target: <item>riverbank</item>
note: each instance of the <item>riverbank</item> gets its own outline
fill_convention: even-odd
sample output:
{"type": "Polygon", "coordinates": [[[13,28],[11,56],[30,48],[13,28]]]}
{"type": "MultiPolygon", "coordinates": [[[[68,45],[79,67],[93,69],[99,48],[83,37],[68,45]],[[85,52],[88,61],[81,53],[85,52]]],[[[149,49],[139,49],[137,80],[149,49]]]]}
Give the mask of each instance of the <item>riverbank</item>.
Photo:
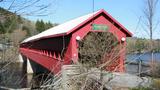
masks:
{"type": "MultiPolygon", "coordinates": [[[[38,76],[33,74],[28,75],[24,69],[23,67],[23,63],[6,62],[2,62],[4,63],[0,63],[1,70],[3,66],[4,67],[6,68],[2,70],[3,72],[4,73],[0,72],[0,86],[4,87],[13,88],[26,88],[33,87],[33,83],[34,85],[34,87],[39,87],[40,84],[37,83],[41,83],[41,82],[44,77],[44,75],[43,75],[37,79],[37,78],[39,75],[38,76]]],[[[145,54],[131,54],[127,55],[127,56],[126,60],[127,59],[125,63],[126,69],[126,73],[128,73],[132,75],[136,75],[135,76],[139,75],[139,63],[137,62],[139,59],[143,59],[144,60],[141,65],[142,66],[141,69],[142,72],[140,73],[146,72],[150,69],[150,65],[146,62],[148,62],[151,55],[149,54],[151,53],[147,53],[145,54]]],[[[160,59],[159,56],[160,58],[160,53],[157,53],[156,56],[156,58],[160,59]]],[[[147,75],[145,74],[145,76],[149,76],[147,75]]]]}
{"type": "MultiPolygon", "coordinates": [[[[43,79],[45,82],[46,78],[45,80],[44,75],[39,76],[41,75],[28,74],[24,71],[23,66],[23,64],[21,63],[12,63],[8,65],[6,69],[7,70],[2,73],[0,73],[0,86],[2,89],[5,88],[9,88],[9,89],[13,88],[15,89],[24,88],[28,89],[29,88],[34,87],[38,88],[39,86],[40,84],[41,86],[43,79]]],[[[137,77],[138,73],[138,64],[136,63],[133,63],[126,65],[126,73],[123,75],[121,76],[125,76],[126,75],[130,77],[130,75],[133,77],[137,77]]],[[[148,69],[144,68],[144,67],[147,67],[147,65],[145,66],[145,64],[143,68],[143,64],[142,66],[142,71],[146,71],[148,69]]],[[[117,74],[118,76],[115,76],[118,78],[119,75],[120,74],[117,74]]],[[[115,83],[116,79],[115,78],[115,81],[113,80],[115,83]]],[[[122,79],[121,77],[120,79],[122,79]]]]}

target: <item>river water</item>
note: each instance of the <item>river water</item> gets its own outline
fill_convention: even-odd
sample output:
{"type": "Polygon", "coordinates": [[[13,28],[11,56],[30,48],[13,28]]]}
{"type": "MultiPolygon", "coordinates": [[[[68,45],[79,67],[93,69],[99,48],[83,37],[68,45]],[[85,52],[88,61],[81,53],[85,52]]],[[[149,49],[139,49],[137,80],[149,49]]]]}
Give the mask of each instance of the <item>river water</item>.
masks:
{"type": "MultiPolygon", "coordinates": [[[[128,63],[125,64],[126,70],[127,72],[133,74],[137,75],[141,72],[142,74],[145,73],[143,74],[148,74],[150,69],[151,69],[150,66],[151,62],[152,58],[151,60],[152,54],[150,53],[143,53],[141,54],[128,54],[126,57],[126,62],[128,63]],[[140,72],[139,69],[138,62],[141,61],[142,65],[141,66],[141,70],[140,72]]],[[[154,53],[153,56],[153,60],[156,62],[160,62],[160,53],[154,53]]]]}
{"type": "MultiPolygon", "coordinates": [[[[23,64],[21,63],[6,63],[4,64],[0,64],[0,87],[18,88],[21,88],[32,87],[30,86],[34,87],[39,86],[40,82],[41,84],[42,79],[45,75],[41,74],[43,75],[27,74],[24,70],[23,64]]],[[[149,53],[146,53],[142,54],[128,54],[126,57],[127,62],[137,62],[138,60],[142,60],[144,62],[150,62],[151,58],[151,54],[149,53]]],[[[132,65],[128,64],[126,64],[126,69],[128,73],[133,73],[133,74],[138,72],[138,68],[137,65],[133,64],[132,65]]],[[[154,53],[154,58],[156,61],[160,61],[160,53],[154,53]]],[[[142,68],[142,72],[143,71],[147,70],[147,68],[142,68]]]]}
{"type": "Polygon", "coordinates": [[[51,74],[27,74],[26,71],[26,67],[24,67],[23,63],[2,63],[4,64],[0,64],[0,90],[3,88],[15,88],[13,89],[22,88],[26,88],[30,87],[35,88],[40,88],[38,87],[44,83],[42,82],[50,78],[51,76],[51,74]]]}
{"type": "MultiPolygon", "coordinates": [[[[144,53],[140,54],[128,54],[126,58],[127,61],[134,61],[132,62],[139,60],[141,60],[145,62],[150,62],[151,60],[151,53],[144,53]]],[[[155,61],[159,61],[160,63],[160,53],[155,53],[153,54],[153,58],[155,61]]]]}
{"type": "Polygon", "coordinates": [[[30,85],[30,81],[31,83],[32,77],[34,75],[28,75],[27,76],[26,71],[23,70],[23,64],[21,63],[2,63],[4,64],[0,64],[1,68],[0,71],[1,69],[0,74],[0,86],[14,88],[22,88],[29,87],[30,85]]]}

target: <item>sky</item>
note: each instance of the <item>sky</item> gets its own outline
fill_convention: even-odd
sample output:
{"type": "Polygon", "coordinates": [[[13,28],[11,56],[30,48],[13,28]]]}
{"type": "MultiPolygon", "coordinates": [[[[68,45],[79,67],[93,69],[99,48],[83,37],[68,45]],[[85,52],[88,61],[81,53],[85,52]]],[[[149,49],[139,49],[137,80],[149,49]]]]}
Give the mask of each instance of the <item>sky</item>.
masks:
{"type": "MultiPolygon", "coordinates": [[[[51,13],[50,15],[38,17],[36,16],[24,16],[24,17],[29,19],[35,21],[38,19],[42,19],[45,21],[50,21],[53,23],[58,23],[60,24],[75,18],[92,12],[101,9],[103,9],[107,11],[113,17],[131,32],[133,33],[133,36],[143,38],[149,38],[149,33],[148,35],[147,30],[144,30],[145,25],[143,24],[144,20],[144,16],[143,12],[145,3],[145,0],[94,0],[94,9],[93,6],[93,0],[41,0],[43,1],[39,3],[42,4],[49,3],[53,3],[49,10],[51,13]],[[141,16],[141,20],[140,18],[141,16]]],[[[153,34],[153,38],[156,39],[160,39],[160,24],[155,30],[153,34]]],[[[159,21],[160,21],[160,1],[157,6],[156,17],[154,21],[156,21],[155,23],[159,21]]],[[[7,7],[7,4],[3,4],[3,5],[0,4],[3,7],[7,7]]],[[[36,8],[31,8],[27,10],[35,9],[36,8]]]]}

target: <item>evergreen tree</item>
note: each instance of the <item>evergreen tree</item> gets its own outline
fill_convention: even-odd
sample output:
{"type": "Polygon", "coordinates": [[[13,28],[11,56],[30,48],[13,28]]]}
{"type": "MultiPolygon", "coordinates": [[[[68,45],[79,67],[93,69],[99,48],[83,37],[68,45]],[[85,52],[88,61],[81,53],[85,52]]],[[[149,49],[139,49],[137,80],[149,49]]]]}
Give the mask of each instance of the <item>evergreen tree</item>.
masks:
{"type": "Polygon", "coordinates": [[[36,29],[39,33],[44,31],[45,30],[49,29],[49,28],[59,25],[57,23],[53,24],[49,21],[45,23],[43,20],[37,20],[36,23],[35,27],[36,25],[36,29]]]}
{"type": "Polygon", "coordinates": [[[42,19],[40,22],[38,19],[36,22],[36,30],[39,32],[41,32],[45,30],[45,25],[42,19]]]}
{"type": "Polygon", "coordinates": [[[17,16],[14,16],[7,18],[4,24],[6,32],[10,33],[14,32],[12,31],[16,29],[18,25],[17,20],[17,16]]]}
{"type": "Polygon", "coordinates": [[[39,30],[40,22],[41,21],[37,20],[35,25],[36,27],[37,32],[39,30]]]}
{"type": "Polygon", "coordinates": [[[143,39],[137,39],[135,46],[136,46],[136,51],[137,49],[138,53],[140,53],[144,50],[145,46],[144,41],[143,39]]]}
{"type": "Polygon", "coordinates": [[[51,25],[54,27],[60,25],[57,23],[55,23],[51,25]]]}
{"type": "Polygon", "coordinates": [[[0,22],[0,34],[4,34],[5,32],[4,28],[3,23],[0,22]]]}
{"type": "Polygon", "coordinates": [[[48,29],[54,26],[52,24],[50,21],[46,23],[45,24],[45,29],[48,29]]]}
{"type": "Polygon", "coordinates": [[[16,29],[18,25],[16,16],[13,16],[5,18],[4,22],[0,22],[0,32],[1,34],[8,33],[12,33],[14,29],[15,30],[16,29]]]}

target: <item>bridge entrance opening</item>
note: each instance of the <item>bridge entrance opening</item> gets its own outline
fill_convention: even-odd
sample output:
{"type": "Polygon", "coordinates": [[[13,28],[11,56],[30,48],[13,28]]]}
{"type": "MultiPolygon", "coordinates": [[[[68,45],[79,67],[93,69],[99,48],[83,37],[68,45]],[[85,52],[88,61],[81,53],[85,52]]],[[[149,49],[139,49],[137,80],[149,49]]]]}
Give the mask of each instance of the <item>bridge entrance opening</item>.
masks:
{"type": "Polygon", "coordinates": [[[114,71],[112,70],[118,71],[116,70],[115,70],[118,65],[119,67],[120,57],[120,45],[118,41],[116,36],[113,34],[109,32],[91,32],[89,33],[85,36],[83,40],[79,41],[79,60],[82,64],[83,65],[87,67],[99,67],[104,69],[107,70],[114,71]]]}

